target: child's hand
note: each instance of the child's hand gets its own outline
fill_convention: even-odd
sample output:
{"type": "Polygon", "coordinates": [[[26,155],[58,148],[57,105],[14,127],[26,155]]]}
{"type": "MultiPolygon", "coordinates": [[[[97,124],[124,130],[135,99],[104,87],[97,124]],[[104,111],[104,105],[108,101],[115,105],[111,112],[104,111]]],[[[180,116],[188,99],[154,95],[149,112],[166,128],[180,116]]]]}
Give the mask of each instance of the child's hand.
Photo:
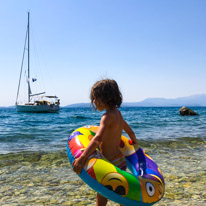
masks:
{"type": "Polygon", "coordinates": [[[80,159],[82,158],[78,158],[76,159],[75,159],[72,165],[73,165],[73,171],[77,173],[79,175],[80,174],[83,167],[84,167],[84,162],[80,159]]]}

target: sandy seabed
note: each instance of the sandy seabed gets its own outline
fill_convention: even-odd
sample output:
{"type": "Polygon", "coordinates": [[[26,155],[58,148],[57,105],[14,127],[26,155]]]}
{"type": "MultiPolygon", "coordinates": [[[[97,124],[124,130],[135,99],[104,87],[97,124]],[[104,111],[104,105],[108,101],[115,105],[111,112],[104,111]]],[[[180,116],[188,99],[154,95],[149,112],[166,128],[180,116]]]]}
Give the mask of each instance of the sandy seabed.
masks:
{"type": "MultiPolygon", "coordinates": [[[[20,153],[0,154],[0,205],[2,206],[49,205],[95,205],[96,192],[89,188],[73,171],[67,157],[66,151],[57,151],[59,152],[45,153],[36,153],[26,152],[20,153]]],[[[206,141],[200,141],[187,144],[178,144],[172,141],[167,144],[150,144],[144,147],[145,151],[157,162],[164,176],[166,184],[165,195],[159,202],[154,205],[159,206],[206,206],[206,141]]],[[[117,205],[119,204],[109,201],[108,205],[117,205]]]]}

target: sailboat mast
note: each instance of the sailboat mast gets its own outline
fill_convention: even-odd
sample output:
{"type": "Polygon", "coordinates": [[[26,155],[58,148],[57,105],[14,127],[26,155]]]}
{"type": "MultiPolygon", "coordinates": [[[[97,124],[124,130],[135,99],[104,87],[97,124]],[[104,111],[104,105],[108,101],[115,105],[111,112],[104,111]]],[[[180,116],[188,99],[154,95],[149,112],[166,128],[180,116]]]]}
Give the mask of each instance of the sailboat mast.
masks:
{"type": "Polygon", "coordinates": [[[30,13],[28,11],[28,29],[27,27],[28,31],[28,102],[30,102],[30,92],[31,94],[30,85],[30,41],[29,26],[29,17],[30,13]]]}

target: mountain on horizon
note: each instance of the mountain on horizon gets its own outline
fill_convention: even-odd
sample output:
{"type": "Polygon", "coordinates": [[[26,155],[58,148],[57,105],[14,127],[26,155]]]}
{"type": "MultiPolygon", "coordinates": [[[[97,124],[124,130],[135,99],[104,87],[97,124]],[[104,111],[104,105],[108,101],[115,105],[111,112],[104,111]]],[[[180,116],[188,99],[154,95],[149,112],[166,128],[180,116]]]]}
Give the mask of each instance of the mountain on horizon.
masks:
{"type": "MultiPolygon", "coordinates": [[[[206,106],[206,94],[196,94],[198,95],[193,95],[185,97],[181,97],[173,99],[161,98],[148,98],[142,101],[138,102],[124,102],[122,103],[122,107],[183,107],[181,106],[191,107],[206,106]]],[[[78,103],[76,104],[72,104],[64,107],[90,107],[90,103],[78,103]]]]}

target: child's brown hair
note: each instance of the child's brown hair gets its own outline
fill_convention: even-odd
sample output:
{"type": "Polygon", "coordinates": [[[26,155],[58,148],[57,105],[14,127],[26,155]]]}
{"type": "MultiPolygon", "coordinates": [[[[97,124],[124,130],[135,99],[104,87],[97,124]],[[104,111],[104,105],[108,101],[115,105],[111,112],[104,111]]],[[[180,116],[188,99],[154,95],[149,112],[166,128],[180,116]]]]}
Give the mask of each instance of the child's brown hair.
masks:
{"type": "Polygon", "coordinates": [[[104,79],[104,80],[97,81],[93,86],[91,90],[90,97],[92,106],[95,108],[94,101],[95,100],[100,102],[105,105],[109,107],[115,107],[119,108],[122,102],[122,95],[119,89],[118,85],[115,80],[108,79],[104,79]]]}

